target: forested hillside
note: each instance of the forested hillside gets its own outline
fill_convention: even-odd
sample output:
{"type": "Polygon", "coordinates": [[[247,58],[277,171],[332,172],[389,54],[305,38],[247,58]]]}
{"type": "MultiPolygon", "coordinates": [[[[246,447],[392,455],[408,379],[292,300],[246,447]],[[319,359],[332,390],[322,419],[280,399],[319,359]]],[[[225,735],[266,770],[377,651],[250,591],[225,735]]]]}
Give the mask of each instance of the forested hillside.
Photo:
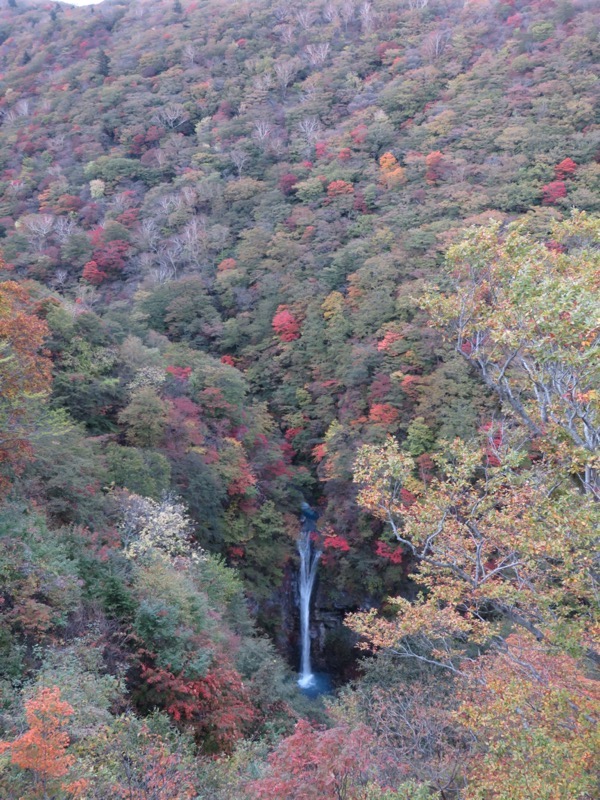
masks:
{"type": "Polygon", "coordinates": [[[79,8],[33,0],[6,0],[0,11],[0,797],[10,800],[193,800],[590,800],[597,796],[600,709],[598,631],[600,223],[600,11],[594,0],[319,0],[315,2],[140,0],[79,8]],[[297,543],[302,502],[318,509],[319,580],[313,605],[312,656],[337,687],[328,699],[310,699],[297,689],[297,543]]]}

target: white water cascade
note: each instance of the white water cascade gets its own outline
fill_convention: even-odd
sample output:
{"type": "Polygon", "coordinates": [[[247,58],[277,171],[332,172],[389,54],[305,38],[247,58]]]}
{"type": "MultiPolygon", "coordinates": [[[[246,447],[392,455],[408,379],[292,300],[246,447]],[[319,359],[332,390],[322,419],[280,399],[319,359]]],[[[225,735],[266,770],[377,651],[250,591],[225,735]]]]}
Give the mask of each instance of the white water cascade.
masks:
{"type": "Polygon", "coordinates": [[[317,516],[307,504],[303,504],[303,522],[298,543],[298,550],[300,557],[299,588],[300,602],[301,650],[301,665],[298,683],[301,688],[306,689],[314,685],[314,676],[311,669],[310,614],[310,601],[316,577],[318,562],[322,552],[313,547],[312,534],[316,530],[315,521],[317,516]]]}

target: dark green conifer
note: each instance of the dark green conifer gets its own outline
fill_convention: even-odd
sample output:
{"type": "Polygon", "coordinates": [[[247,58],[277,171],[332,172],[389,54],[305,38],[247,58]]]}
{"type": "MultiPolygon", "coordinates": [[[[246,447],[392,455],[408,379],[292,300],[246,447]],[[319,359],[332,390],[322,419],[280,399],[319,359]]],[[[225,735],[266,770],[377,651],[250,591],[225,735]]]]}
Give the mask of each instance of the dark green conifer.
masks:
{"type": "Polygon", "coordinates": [[[110,60],[104,49],[101,49],[98,54],[97,67],[98,73],[106,78],[109,74],[110,70],[110,60]]]}

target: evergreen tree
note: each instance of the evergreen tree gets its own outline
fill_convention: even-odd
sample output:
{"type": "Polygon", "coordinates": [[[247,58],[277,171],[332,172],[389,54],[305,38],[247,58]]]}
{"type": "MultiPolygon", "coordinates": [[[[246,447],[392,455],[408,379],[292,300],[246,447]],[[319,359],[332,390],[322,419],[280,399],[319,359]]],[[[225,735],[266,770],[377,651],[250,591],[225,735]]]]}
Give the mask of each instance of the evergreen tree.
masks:
{"type": "Polygon", "coordinates": [[[97,70],[99,74],[105,77],[109,76],[110,68],[110,60],[105,50],[101,49],[99,52],[97,62],[97,70]]]}

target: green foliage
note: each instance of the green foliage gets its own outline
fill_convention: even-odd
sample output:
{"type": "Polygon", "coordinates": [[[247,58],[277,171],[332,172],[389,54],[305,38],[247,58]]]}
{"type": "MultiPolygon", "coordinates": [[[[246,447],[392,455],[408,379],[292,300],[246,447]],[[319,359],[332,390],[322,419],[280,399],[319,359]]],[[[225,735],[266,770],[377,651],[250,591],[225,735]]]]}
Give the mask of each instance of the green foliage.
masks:
{"type": "Polygon", "coordinates": [[[106,451],[107,467],[107,481],[119,487],[125,488],[134,493],[157,500],[167,493],[170,487],[171,470],[167,458],[160,453],[133,447],[125,447],[115,444],[110,444],[106,451]]]}
{"type": "Polygon", "coordinates": [[[35,683],[25,689],[25,699],[36,694],[40,688],[59,686],[61,694],[61,698],[70,704],[75,712],[70,721],[70,730],[78,737],[94,735],[112,721],[110,710],[122,696],[123,685],[116,676],[104,674],[101,653],[93,644],[93,638],[86,639],[75,639],[68,647],[49,649],[45,655],[43,663],[36,675],[35,683]]]}
{"type": "Polygon", "coordinates": [[[160,174],[157,170],[151,169],[143,166],[137,161],[132,159],[117,157],[102,156],[85,166],[84,173],[87,179],[94,180],[100,179],[109,182],[116,183],[127,178],[132,178],[139,179],[150,185],[158,182],[160,174]]]}
{"type": "Polygon", "coordinates": [[[120,413],[118,418],[120,423],[125,426],[127,440],[134,446],[146,448],[156,447],[161,442],[166,423],[166,406],[151,386],[141,388],[134,392],[129,403],[120,413]]]}
{"type": "Polygon", "coordinates": [[[29,635],[43,639],[50,633],[63,629],[67,625],[68,616],[78,608],[81,601],[81,589],[77,573],[77,565],[71,558],[59,531],[49,531],[42,516],[21,504],[7,505],[0,510],[0,578],[4,591],[3,605],[6,609],[1,618],[7,667],[16,655],[12,650],[12,643],[17,644],[20,637],[29,635]]]}

